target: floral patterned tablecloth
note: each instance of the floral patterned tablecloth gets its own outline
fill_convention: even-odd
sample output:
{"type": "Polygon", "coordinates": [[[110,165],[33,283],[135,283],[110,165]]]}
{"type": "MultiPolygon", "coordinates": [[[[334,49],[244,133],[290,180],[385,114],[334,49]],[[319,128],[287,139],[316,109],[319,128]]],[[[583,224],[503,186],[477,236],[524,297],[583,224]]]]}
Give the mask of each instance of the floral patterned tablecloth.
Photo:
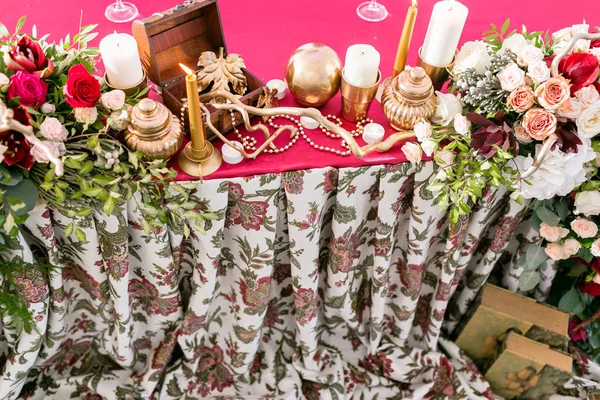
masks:
{"type": "MultiPolygon", "coordinates": [[[[433,172],[432,162],[416,166],[405,164],[342,169],[329,168],[188,184],[190,199],[219,214],[219,219],[210,222],[205,233],[195,231],[185,240],[182,227],[172,226],[145,234],[141,226],[138,197],[109,216],[98,213],[80,220],[87,238],[82,244],[63,234],[71,218],[49,209],[38,210],[21,230],[20,240],[7,241],[15,256],[57,265],[48,282],[34,271],[18,278],[17,285],[30,303],[37,325],[33,333],[18,333],[8,317],[0,323],[0,398],[70,399],[191,399],[216,397],[309,399],[374,398],[401,399],[492,399],[488,384],[447,338],[493,270],[499,273],[496,279],[515,291],[520,270],[514,266],[514,255],[532,239],[525,208],[509,200],[507,192],[490,190],[473,214],[454,225],[440,212],[425,184],[433,172]]],[[[541,298],[548,293],[554,274],[553,265],[547,265],[534,296],[541,298]]],[[[586,374],[600,376],[596,365],[588,364],[586,374]]]]}

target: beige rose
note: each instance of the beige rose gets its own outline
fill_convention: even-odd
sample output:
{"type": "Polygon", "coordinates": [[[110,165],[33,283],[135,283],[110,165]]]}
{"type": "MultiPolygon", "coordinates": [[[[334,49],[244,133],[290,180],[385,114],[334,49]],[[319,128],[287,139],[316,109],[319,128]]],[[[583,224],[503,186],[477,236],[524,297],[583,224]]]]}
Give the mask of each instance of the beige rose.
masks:
{"type": "Polygon", "coordinates": [[[527,67],[530,63],[541,60],[545,57],[541,49],[531,44],[528,44],[518,53],[517,58],[517,63],[521,66],[527,67]]]}
{"type": "Polygon", "coordinates": [[[452,165],[454,161],[455,155],[452,151],[445,150],[441,150],[435,154],[441,161],[441,162],[437,160],[436,161],[440,166],[444,168],[452,165]]]}
{"type": "Polygon", "coordinates": [[[85,107],[83,108],[75,108],[75,118],[77,122],[91,124],[96,121],[98,115],[96,107],[85,107]]]}
{"type": "Polygon", "coordinates": [[[529,64],[527,72],[527,76],[531,78],[535,82],[539,84],[549,79],[550,77],[550,69],[544,61],[534,61],[529,64]]]}
{"type": "Polygon", "coordinates": [[[53,104],[46,102],[45,104],[44,102],[40,108],[40,110],[45,114],[50,114],[55,112],[56,108],[53,104]]]}
{"type": "Polygon", "coordinates": [[[549,243],[545,249],[545,253],[553,260],[557,261],[560,260],[565,259],[568,257],[565,253],[562,246],[560,244],[556,243],[549,243]]]}
{"type": "Polygon", "coordinates": [[[540,108],[532,108],[525,113],[522,123],[525,130],[534,140],[543,140],[556,131],[557,120],[554,115],[540,108]]]}
{"type": "Polygon", "coordinates": [[[583,109],[583,105],[578,99],[574,98],[570,98],[569,100],[564,103],[557,111],[557,116],[565,118],[572,120],[576,120],[580,116],[583,109]]]}
{"type": "Polygon", "coordinates": [[[579,90],[575,94],[577,98],[585,107],[589,106],[594,103],[600,99],[600,94],[594,86],[590,85],[579,90]]]}
{"type": "Polygon", "coordinates": [[[62,142],[66,140],[68,135],[68,131],[61,123],[57,118],[52,117],[48,117],[39,125],[40,133],[47,139],[53,141],[58,141],[62,142]]]}
{"type": "Polygon", "coordinates": [[[515,63],[511,63],[506,66],[504,70],[498,74],[501,86],[503,90],[511,92],[517,88],[525,83],[525,72],[515,63]]]}
{"type": "Polygon", "coordinates": [[[547,80],[538,87],[535,92],[536,97],[539,104],[546,109],[555,110],[560,108],[564,103],[570,99],[570,86],[568,81],[563,76],[559,76],[557,77],[553,77],[547,80]]]}
{"type": "Polygon", "coordinates": [[[462,135],[465,135],[470,132],[471,124],[471,122],[464,116],[460,114],[459,114],[455,116],[454,123],[454,128],[456,132],[462,135]]]}
{"type": "MultiPolygon", "coordinates": [[[[42,144],[46,145],[52,154],[56,157],[60,157],[66,153],[66,149],[64,143],[60,142],[46,141],[42,141],[42,144]]],[[[40,146],[35,145],[31,148],[30,153],[36,162],[41,163],[46,163],[50,162],[48,155],[46,153],[40,146]]]]}
{"type": "Polygon", "coordinates": [[[520,112],[524,112],[531,108],[534,104],[535,95],[531,87],[527,86],[522,86],[517,88],[511,92],[507,99],[508,105],[512,107],[515,111],[520,112]]]}
{"type": "Polygon", "coordinates": [[[598,228],[596,224],[592,221],[584,218],[579,217],[571,222],[571,228],[579,237],[584,238],[592,238],[596,236],[598,232],[598,228]]]}
{"type": "Polygon", "coordinates": [[[401,149],[409,161],[414,165],[420,163],[422,159],[422,152],[421,147],[417,144],[412,142],[408,142],[403,145],[401,149]]]}
{"type": "Polygon", "coordinates": [[[432,136],[432,132],[431,125],[426,121],[421,121],[415,125],[413,129],[416,137],[419,142],[421,142],[431,137],[432,136]]]}
{"type": "Polygon", "coordinates": [[[563,250],[569,257],[574,255],[577,254],[581,247],[581,244],[576,239],[572,238],[565,240],[563,244],[563,250]]]}
{"type": "Polygon", "coordinates": [[[533,140],[531,136],[527,133],[525,129],[521,124],[522,123],[518,122],[514,124],[513,130],[517,141],[523,144],[527,144],[532,142],[533,140]]]}
{"type": "Polygon", "coordinates": [[[578,136],[590,139],[597,135],[600,131],[600,101],[597,101],[581,112],[576,122],[578,130],[578,136]]]}
{"type": "MultiPolygon", "coordinates": [[[[597,238],[592,244],[590,248],[590,252],[596,257],[600,257],[600,238],[597,238]]],[[[597,274],[596,276],[600,276],[600,275],[597,274]]]]}
{"type": "Polygon", "coordinates": [[[431,156],[437,147],[437,143],[435,141],[428,139],[421,141],[421,148],[428,158],[429,157],[431,156]]]}
{"type": "Polygon", "coordinates": [[[569,234],[569,230],[559,226],[551,226],[545,223],[541,223],[539,232],[541,237],[550,242],[557,242],[569,234]]]}
{"type": "Polygon", "coordinates": [[[103,106],[112,110],[120,110],[124,106],[125,102],[125,93],[121,90],[112,90],[112,91],[102,94],[101,99],[103,106]]]}

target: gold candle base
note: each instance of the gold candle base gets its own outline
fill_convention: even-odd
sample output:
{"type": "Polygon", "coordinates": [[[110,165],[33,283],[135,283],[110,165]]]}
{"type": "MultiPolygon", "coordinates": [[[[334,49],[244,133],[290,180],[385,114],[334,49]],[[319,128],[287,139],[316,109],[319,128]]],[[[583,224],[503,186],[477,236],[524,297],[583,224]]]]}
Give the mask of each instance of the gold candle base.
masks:
{"type": "Polygon", "coordinates": [[[210,142],[206,141],[205,146],[202,150],[195,150],[192,146],[192,142],[188,142],[184,148],[180,153],[178,160],[178,163],[183,172],[191,176],[202,178],[215,172],[220,166],[222,162],[221,152],[213,146],[210,142]]]}
{"type": "Polygon", "coordinates": [[[345,78],[343,70],[342,73],[342,81],[341,85],[342,103],[342,107],[341,114],[343,118],[351,122],[357,122],[362,120],[366,117],[372,102],[376,95],[381,79],[381,72],[378,71],[377,81],[374,84],[367,87],[360,87],[350,84],[345,78]]]}
{"type": "MultiPolygon", "coordinates": [[[[122,90],[128,98],[136,95],[147,87],[147,75],[145,70],[143,70],[143,76],[140,82],[133,86],[128,88],[122,88],[111,85],[105,72],[104,77],[104,81],[107,86],[112,90],[122,90]]],[[[147,97],[147,93],[141,97],[147,97]]]]}
{"type": "Polygon", "coordinates": [[[448,80],[449,76],[449,71],[453,68],[455,59],[454,58],[450,64],[442,66],[436,66],[429,64],[423,60],[421,56],[422,48],[421,46],[418,53],[419,54],[418,59],[417,65],[423,68],[428,76],[429,76],[433,84],[433,86],[436,91],[441,89],[448,80]]]}

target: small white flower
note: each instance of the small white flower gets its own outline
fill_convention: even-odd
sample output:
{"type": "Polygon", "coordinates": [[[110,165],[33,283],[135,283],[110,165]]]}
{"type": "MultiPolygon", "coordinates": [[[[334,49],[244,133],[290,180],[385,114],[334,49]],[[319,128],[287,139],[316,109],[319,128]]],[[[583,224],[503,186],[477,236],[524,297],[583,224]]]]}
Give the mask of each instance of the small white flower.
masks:
{"type": "Polygon", "coordinates": [[[122,90],[113,90],[109,92],[102,94],[101,99],[103,106],[112,110],[119,110],[124,107],[125,101],[125,94],[122,90]]]}
{"type": "Polygon", "coordinates": [[[488,53],[488,45],[482,41],[471,41],[464,44],[459,52],[456,56],[453,71],[454,74],[458,74],[470,69],[474,69],[478,74],[483,75],[491,63],[490,55],[488,53]]]}
{"type": "Polygon", "coordinates": [[[533,61],[529,63],[527,71],[527,76],[529,76],[534,82],[539,84],[544,82],[550,78],[550,69],[547,65],[545,61],[533,61]]]}
{"type": "Polygon", "coordinates": [[[449,126],[453,121],[456,115],[462,115],[462,105],[461,101],[457,97],[452,94],[447,94],[436,91],[436,109],[434,115],[431,120],[436,124],[444,126],[449,126]]]}
{"type": "Polygon", "coordinates": [[[45,104],[44,102],[40,108],[41,112],[45,114],[50,114],[55,112],[56,108],[53,104],[46,102],[45,104]]]}
{"type": "Polygon", "coordinates": [[[504,40],[502,46],[501,50],[509,50],[515,54],[519,54],[527,45],[527,41],[522,34],[514,34],[504,40]]]}
{"type": "Polygon", "coordinates": [[[471,124],[471,122],[464,116],[460,114],[457,114],[454,119],[454,128],[456,132],[462,135],[465,135],[470,132],[471,124]]]}
{"type": "Polygon", "coordinates": [[[423,142],[424,140],[429,138],[432,136],[432,132],[431,125],[426,121],[421,121],[415,125],[413,129],[416,136],[419,142],[423,142]]]}
{"type": "Polygon", "coordinates": [[[422,158],[422,152],[421,147],[417,144],[413,142],[408,142],[403,145],[401,149],[407,158],[408,161],[415,165],[421,162],[422,158]]]}
{"type": "Polygon", "coordinates": [[[521,66],[527,67],[530,63],[543,60],[544,56],[543,51],[539,48],[531,44],[527,44],[517,55],[517,63],[521,66]]]}
{"type": "Polygon", "coordinates": [[[68,131],[61,123],[57,118],[52,117],[48,117],[39,125],[40,133],[47,139],[53,141],[58,141],[62,142],[66,140],[68,135],[68,131]]]}
{"type": "Polygon", "coordinates": [[[525,72],[515,63],[511,63],[506,66],[504,70],[498,74],[498,78],[499,78],[502,89],[510,92],[517,88],[525,83],[525,72]]]}
{"type": "Polygon", "coordinates": [[[420,143],[424,153],[429,157],[432,155],[438,145],[432,140],[427,139],[420,143]]]}
{"type": "Polygon", "coordinates": [[[96,120],[98,115],[96,107],[84,107],[82,108],[75,108],[74,110],[75,114],[75,118],[78,122],[82,123],[93,124],[96,120]]]}

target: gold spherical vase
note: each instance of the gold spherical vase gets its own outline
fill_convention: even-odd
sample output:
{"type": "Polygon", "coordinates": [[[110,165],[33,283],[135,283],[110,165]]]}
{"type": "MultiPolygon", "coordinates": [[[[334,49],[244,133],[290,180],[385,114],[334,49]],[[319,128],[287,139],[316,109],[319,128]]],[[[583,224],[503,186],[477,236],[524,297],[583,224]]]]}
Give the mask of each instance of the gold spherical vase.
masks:
{"type": "Polygon", "coordinates": [[[320,43],[308,43],[298,48],[290,57],[286,66],[286,81],[290,92],[299,104],[303,106],[317,108],[323,106],[336,94],[340,87],[342,78],[342,62],[339,56],[332,48],[320,43]]]}

